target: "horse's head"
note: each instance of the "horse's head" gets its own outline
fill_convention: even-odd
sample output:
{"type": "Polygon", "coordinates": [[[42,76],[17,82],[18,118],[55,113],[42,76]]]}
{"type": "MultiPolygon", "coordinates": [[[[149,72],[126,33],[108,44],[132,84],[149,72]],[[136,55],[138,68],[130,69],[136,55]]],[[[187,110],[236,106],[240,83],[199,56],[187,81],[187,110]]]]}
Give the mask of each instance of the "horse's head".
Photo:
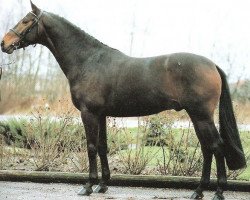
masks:
{"type": "Polygon", "coordinates": [[[38,41],[39,35],[40,33],[39,26],[43,12],[36,6],[30,1],[31,3],[32,11],[30,12],[11,29],[9,31],[4,37],[1,43],[1,47],[2,51],[7,53],[9,54],[13,53],[14,50],[21,48],[23,48],[32,44],[36,44],[38,41]]]}

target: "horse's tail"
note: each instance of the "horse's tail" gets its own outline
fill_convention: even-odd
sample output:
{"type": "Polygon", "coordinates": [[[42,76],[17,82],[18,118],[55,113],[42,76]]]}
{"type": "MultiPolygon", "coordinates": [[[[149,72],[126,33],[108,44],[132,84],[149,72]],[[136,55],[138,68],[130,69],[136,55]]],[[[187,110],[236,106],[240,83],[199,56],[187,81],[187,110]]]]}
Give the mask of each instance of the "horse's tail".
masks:
{"type": "Polygon", "coordinates": [[[240,138],[236,121],[234,114],[232,102],[230,94],[229,87],[227,82],[225,73],[217,66],[217,69],[221,77],[222,83],[222,89],[220,98],[219,111],[220,134],[224,142],[225,147],[224,152],[226,160],[227,165],[230,170],[236,170],[242,168],[246,166],[246,162],[245,157],[240,138]]]}

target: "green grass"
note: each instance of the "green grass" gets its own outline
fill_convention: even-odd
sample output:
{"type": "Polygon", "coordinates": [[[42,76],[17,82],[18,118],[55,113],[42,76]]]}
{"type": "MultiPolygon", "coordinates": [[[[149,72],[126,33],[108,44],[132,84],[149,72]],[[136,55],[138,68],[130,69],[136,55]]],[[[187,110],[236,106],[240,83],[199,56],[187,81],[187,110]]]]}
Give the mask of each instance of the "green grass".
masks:
{"type": "Polygon", "coordinates": [[[237,179],[250,181],[250,167],[248,163],[248,166],[244,171],[242,174],[241,173],[237,179]]]}
{"type": "MultiPolygon", "coordinates": [[[[243,147],[245,154],[246,155],[248,155],[250,157],[250,131],[243,131],[239,133],[241,134],[240,135],[243,147]]],[[[243,173],[239,175],[238,179],[245,180],[246,180],[250,181],[250,159],[249,157],[248,160],[247,167],[243,172],[243,173]]]]}

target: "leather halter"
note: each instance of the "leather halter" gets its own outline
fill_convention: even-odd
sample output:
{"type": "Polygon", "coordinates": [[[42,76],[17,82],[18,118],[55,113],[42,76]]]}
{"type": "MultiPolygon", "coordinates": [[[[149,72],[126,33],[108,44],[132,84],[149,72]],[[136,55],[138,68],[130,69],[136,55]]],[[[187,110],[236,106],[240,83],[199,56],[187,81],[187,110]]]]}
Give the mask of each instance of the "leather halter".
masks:
{"type": "Polygon", "coordinates": [[[10,31],[12,31],[15,35],[19,37],[19,39],[18,43],[14,43],[10,46],[12,46],[16,48],[20,47],[21,45],[28,46],[28,43],[25,38],[28,33],[37,25],[38,25],[38,35],[39,33],[39,22],[41,17],[43,13],[43,12],[42,10],[38,16],[35,13],[31,12],[29,13],[31,14],[35,17],[32,24],[31,23],[30,27],[23,32],[20,33],[18,32],[14,29],[10,29],[10,31]]]}

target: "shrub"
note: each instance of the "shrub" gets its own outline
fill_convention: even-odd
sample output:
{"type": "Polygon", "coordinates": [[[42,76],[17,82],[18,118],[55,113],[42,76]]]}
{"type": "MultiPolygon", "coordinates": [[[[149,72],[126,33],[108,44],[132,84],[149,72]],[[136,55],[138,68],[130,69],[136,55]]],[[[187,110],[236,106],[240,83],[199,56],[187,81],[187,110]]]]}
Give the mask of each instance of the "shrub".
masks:
{"type": "Polygon", "coordinates": [[[124,150],[120,150],[118,153],[119,157],[119,162],[121,163],[122,167],[121,171],[126,174],[130,174],[137,175],[141,174],[142,172],[153,158],[155,158],[156,152],[148,150],[145,146],[146,142],[146,137],[148,129],[148,126],[144,124],[144,125],[138,127],[137,134],[133,135],[128,131],[124,131],[127,132],[124,136],[125,140],[124,139],[124,144],[128,147],[124,150]]]}
{"type": "MultiPolygon", "coordinates": [[[[8,163],[15,163],[19,164],[27,161],[33,165],[28,169],[37,170],[50,170],[87,172],[89,167],[86,145],[86,140],[83,126],[79,118],[75,118],[71,111],[64,112],[60,113],[57,117],[53,117],[49,111],[41,107],[36,107],[32,113],[32,116],[20,119],[16,118],[0,123],[0,153],[1,157],[0,162],[0,168],[9,167],[8,163]],[[11,146],[7,148],[6,144],[11,146]]],[[[154,116],[146,117],[137,129],[121,128],[115,125],[107,128],[108,135],[109,159],[112,163],[115,170],[127,174],[149,174],[148,170],[165,175],[173,175],[192,176],[201,174],[202,162],[202,157],[200,145],[192,127],[175,128],[173,119],[165,114],[160,114],[154,116]],[[151,142],[149,146],[149,137],[151,142]]],[[[248,164],[250,164],[250,148],[249,131],[240,132],[248,164]]],[[[245,169],[236,171],[228,171],[229,178],[234,179],[241,177],[245,169]]],[[[213,175],[216,175],[215,165],[213,162],[213,175]]]]}
{"type": "MultiPolygon", "coordinates": [[[[200,146],[193,129],[189,128],[179,128],[177,129],[173,127],[174,123],[173,118],[169,118],[168,115],[160,114],[152,117],[148,120],[149,126],[148,124],[149,130],[147,136],[151,136],[151,141],[156,145],[161,147],[162,155],[161,159],[158,159],[158,169],[161,174],[168,175],[166,174],[175,175],[190,176],[198,173],[201,171],[202,163],[202,155],[200,150],[200,146]]],[[[147,138],[147,143],[148,145],[149,138],[147,138]]]]}

